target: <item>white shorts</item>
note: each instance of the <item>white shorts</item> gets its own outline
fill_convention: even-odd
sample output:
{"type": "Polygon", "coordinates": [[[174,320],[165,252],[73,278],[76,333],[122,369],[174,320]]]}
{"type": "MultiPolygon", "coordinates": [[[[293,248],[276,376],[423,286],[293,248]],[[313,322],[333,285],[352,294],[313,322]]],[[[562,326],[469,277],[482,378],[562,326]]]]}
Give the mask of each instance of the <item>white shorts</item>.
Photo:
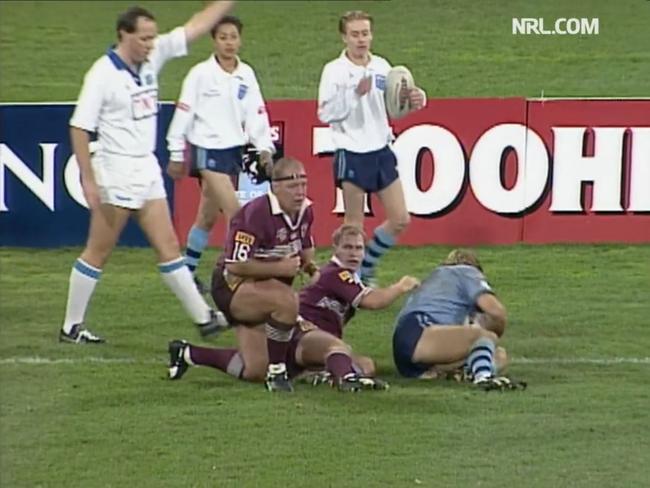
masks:
{"type": "Polygon", "coordinates": [[[156,158],[153,154],[141,157],[134,157],[115,154],[99,153],[94,155],[91,161],[96,182],[99,188],[101,202],[120,207],[132,209],[141,209],[147,201],[167,198],[160,167],[156,158]]]}

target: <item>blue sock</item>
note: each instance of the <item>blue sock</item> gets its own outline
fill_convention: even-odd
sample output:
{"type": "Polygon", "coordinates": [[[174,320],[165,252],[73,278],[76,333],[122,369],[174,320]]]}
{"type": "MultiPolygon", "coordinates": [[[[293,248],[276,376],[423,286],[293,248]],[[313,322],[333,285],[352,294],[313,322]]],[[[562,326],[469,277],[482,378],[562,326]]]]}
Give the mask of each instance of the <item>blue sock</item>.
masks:
{"type": "Polygon", "coordinates": [[[361,267],[361,277],[365,278],[374,277],[374,269],[379,260],[390,248],[394,246],[396,242],[395,237],[388,233],[382,228],[380,227],[375,229],[373,237],[367,245],[365,255],[361,267]]]}
{"type": "Polygon", "coordinates": [[[208,232],[196,226],[193,226],[188,234],[187,245],[185,252],[185,263],[192,273],[194,272],[198,265],[203,251],[208,244],[209,236],[208,232]]]}
{"type": "Polygon", "coordinates": [[[481,337],[473,344],[466,363],[469,370],[476,381],[493,375],[495,371],[494,359],[495,345],[493,341],[485,337],[481,337]]]}

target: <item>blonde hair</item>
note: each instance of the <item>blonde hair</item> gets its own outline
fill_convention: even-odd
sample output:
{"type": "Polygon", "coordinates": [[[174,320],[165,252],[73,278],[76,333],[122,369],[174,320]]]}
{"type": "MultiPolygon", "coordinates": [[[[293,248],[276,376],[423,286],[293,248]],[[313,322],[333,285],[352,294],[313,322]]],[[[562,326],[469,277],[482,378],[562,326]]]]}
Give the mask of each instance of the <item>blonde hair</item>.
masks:
{"type": "Polygon", "coordinates": [[[469,249],[458,248],[451,251],[447,256],[441,263],[443,265],[468,265],[473,266],[482,271],[482,267],[478,258],[475,252],[469,249]]]}
{"type": "Polygon", "coordinates": [[[291,174],[302,174],[304,171],[304,166],[302,162],[297,159],[289,157],[283,157],[273,164],[272,173],[271,177],[273,181],[281,181],[285,179],[290,179],[291,174]]]}
{"type": "Polygon", "coordinates": [[[353,11],[349,11],[339,18],[339,32],[342,34],[346,34],[347,26],[348,22],[356,20],[368,20],[372,29],[373,24],[373,19],[371,15],[363,11],[357,10],[353,11]]]}
{"type": "Polygon", "coordinates": [[[363,229],[356,225],[348,224],[344,224],[335,230],[332,236],[333,245],[338,246],[344,236],[362,236],[364,243],[366,239],[366,235],[363,229]]]}

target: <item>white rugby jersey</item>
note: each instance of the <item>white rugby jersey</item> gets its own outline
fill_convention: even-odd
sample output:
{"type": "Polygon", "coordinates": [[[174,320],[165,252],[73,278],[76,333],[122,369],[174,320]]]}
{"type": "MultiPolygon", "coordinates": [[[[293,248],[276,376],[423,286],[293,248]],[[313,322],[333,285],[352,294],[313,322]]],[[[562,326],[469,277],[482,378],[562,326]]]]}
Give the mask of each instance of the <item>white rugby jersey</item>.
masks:
{"type": "Polygon", "coordinates": [[[318,100],[318,116],[321,122],[329,124],[332,130],[332,137],[336,148],[362,153],[378,150],[389,144],[395,138],[389,125],[384,98],[386,78],[391,66],[384,58],[371,54],[368,66],[355,65],[346,55],[344,50],[340,57],[326,64],[321,75],[318,100]],[[356,94],[355,89],[361,79],[372,75],[372,83],[370,91],[361,97],[356,94]]]}
{"type": "Polygon", "coordinates": [[[138,73],[134,73],[122,59],[111,48],[105,55],[98,59],[86,74],[76,107],[69,125],[91,132],[97,132],[100,151],[137,157],[151,154],[155,150],[158,106],[158,87],[157,74],[170,58],[185,56],[187,52],[187,43],[184,27],[178,27],[169,33],[158,36],[147,60],[141,65],[138,73]]]}
{"type": "Polygon", "coordinates": [[[222,149],[245,145],[248,141],[253,144],[257,150],[275,151],[269,121],[261,91],[253,69],[247,64],[237,59],[237,66],[232,73],[225,71],[219,64],[214,56],[194,66],[185,78],[175,112],[167,134],[168,147],[173,160],[180,161],[186,138],[191,144],[208,149],[222,149]]]}

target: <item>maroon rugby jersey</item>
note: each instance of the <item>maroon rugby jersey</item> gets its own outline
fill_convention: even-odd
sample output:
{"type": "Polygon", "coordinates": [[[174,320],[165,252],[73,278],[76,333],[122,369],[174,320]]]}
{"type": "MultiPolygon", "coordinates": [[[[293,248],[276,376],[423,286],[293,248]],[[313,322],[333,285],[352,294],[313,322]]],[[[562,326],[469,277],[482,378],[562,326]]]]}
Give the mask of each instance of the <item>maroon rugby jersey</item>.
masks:
{"type": "MultiPolygon", "coordinates": [[[[299,253],[314,246],[311,230],[313,219],[313,211],[311,207],[311,201],[305,200],[295,222],[282,210],[276,197],[270,192],[250,201],[237,212],[231,221],[226,239],[224,251],[217,262],[217,267],[224,271],[226,263],[246,261],[253,258],[266,259],[275,259],[295,252],[299,253]]],[[[278,278],[290,285],[293,281],[289,278],[278,278]]]]}
{"type": "Polygon", "coordinates": [[[340,338],[345,324],[353,315],[361,300],[372,289],[362,284],[358,276],[354,270],[343,267],[341,262],[334,256],[329,263],[320,269],[320,276],[317,282],[306,287],[300,292],[300,306],[299,313],[303,318],[312,322],[320,328],[340,338]]]}

